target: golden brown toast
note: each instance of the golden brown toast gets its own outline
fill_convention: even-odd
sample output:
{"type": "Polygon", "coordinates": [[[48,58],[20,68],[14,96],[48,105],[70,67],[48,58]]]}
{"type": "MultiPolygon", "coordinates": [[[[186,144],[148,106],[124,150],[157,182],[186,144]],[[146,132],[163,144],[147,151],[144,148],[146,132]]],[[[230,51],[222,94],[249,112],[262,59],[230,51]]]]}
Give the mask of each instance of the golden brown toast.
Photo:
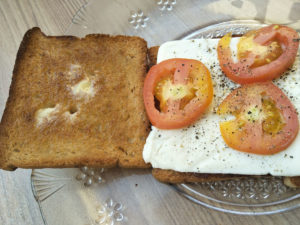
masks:
{"type": "Polygon", "coordinates": [[[155,46],[148,49],[148,56],[149,62],[148,60],[149,66],[150,69],[153,65],[155,65],[157,61],[157,56],[159,48],[159,46],[155,46]]]}
{"type": "Polygon", "coordinates": [[[44,35],[39,28],[33,28],[26,33],[20,46],[16,59],[9,96],[0,126],[0,168],[12,170],[18,167],[26,168],[55,167],[76,167],[84,165],[92,167],[112,167],[117,166],[129,168],[142,168],[149,167],[142,158],[142,150],[149,131],[149,123],[144,109],[142,91],[144,78],[147,67],[147,43],[139,37],[117,36],[112,36],[97,34],[88,35],[82,39],[71,36],[52,37],[44,35]]]}
{"type": "MultiPolygon", "coordinates": [[[[152,175],[158,180],[162,182],[169,183],[183,183],[204,182],[235,179],[239,178],[244,177],[247,175],[242,175],[220,174],[209,174],[191,173],[179,172],[171,170],[166,170],[154,168],[152,170],[152,175]]],[[[294,188],[300,188],[300,176],[296,177],[284,177],[284,184],[287,186],[294,188]]],[[[149,65],[155,65],[157,61],[157,55],[159,47],[155,46],[148,49],[149,65]]]]}
{"type": "Polygon", "coordinates": [[[294,188],[300,188],[300,176],[295,176],[297,177],[284,177],[284,184],[287,186],[294,188]]]}
{"type": "Polygon", "coordinates": [[[245,177],[245,175],[240,175],[220,174],[208,174],[194,173],[182,172],[178,172],[171,170],[165,170],[156,168],[152,168],[152,175],[158,180],[162,182],[169,183],[184,183],[205,182],[216,181],[234,179],[245,177]]]}

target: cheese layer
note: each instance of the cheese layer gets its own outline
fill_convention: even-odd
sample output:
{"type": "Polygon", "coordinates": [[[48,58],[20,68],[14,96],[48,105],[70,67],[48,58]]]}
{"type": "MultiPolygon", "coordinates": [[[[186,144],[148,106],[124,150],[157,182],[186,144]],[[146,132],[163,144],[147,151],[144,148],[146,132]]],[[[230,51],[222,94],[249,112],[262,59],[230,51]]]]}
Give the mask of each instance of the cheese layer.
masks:
{"type": "MultiPolygon", "coordinates": [[[[143,158],[147,163],[151,163],[154,168],[169,169],[181,172],[214,173],[260,175],[267,174],[271,174],[275,176],[293,176],[300,175],[300,134],[295,140],[287,149],[274,155],[265,156],[240,152],[230,148],[224,142],[219,129],[219,123],[222,119],[214,113],[221,102],[233,89],[240,86],[231,81],[224,75],[219,67],[216,50],[219,39],[196,39],[194,40],[184,40],[168,42],[161,46],[158,53],[157,63],[170,58],[186,58],[199,60],[207,66],[211,73],[214,85],[214,99],[210,107],[204,115],[194,124],[184,129],[168,130],[162,130],[152,126],[152,130],[146,141],[143,152],[143,158]]],[[[292,68],[282,76],[274,81],[291,100],[298,112],[300,112],[300,62],[298,53],[296,60],[292,68]]],[[[236,45],[239,38],[233,38],[231,42],[233,54],[236,50],[236,45]]]]}

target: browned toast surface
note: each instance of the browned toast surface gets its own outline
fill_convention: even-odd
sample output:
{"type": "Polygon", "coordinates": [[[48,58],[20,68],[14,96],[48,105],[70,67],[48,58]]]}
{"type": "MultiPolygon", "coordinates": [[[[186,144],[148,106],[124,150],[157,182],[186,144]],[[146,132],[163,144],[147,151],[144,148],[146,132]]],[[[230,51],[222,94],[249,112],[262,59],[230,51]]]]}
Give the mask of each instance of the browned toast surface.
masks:
{"type": "Polygon", "coordinates": [[[152,175],[158,180],[162,182],[169,183],[188,183],[201,182],[218,181],[222,180],[235,179],[244,177],[246,176],[240,175],[220,174],[204,174],[196,173],[178,172],[171,170],[166,170],[154,168],[153,170],[152,168],[152,175]]]}
{"type": "Polygon", "coordinates": [[[149,48],[148,51],[149,64],[149,68],[156,64],[157,60],[157,56],[159,48],[159,46],[156,46],[149,48]]]}
{"type": "MultiPolygon", "coordinates": [[[[179,172],[171,170],[166,170],[154,168],[153,170],[152,168],[152,175],[158,180],[162,182],[169,183],[183,183],[204,182],[235,179],[239,178],[246,177],[246,175],[242,175],[220,174],[207,174],[193,173],[179,172]]],[[[284,177],[284,184],[290,187],[296,188],[300,188],[300,176],[296,177],[284,177]]],[[[160,46],[156,46],[148,49],[149,65],[155,65],[157,61],[157,55],[159,47],[160,46]]]]}
{"type": "Polygon", "coordinates": [[[300,176],[296,176],[294,177],[284,177],[284,184],[287,186],[294,188],[300,188],[300,176]]]}
{"type": "Polygon", "coordinates": [[[85,165],[96,167],[136,167],[140,168],[149,167],[142,158],[142,150],[149,131],[149,124],[143,105],[142,88],[147,65],[147,43],[139,37],[113,36],[96,34],[88,35],[82,39],[70,36],[52,37],[44,35],[39,28],[33,28],[26,33],[19,49],[14,69],[9,96],[0,126],[0,168],[6,169],[52,167],[73,167],[85,165]]]}

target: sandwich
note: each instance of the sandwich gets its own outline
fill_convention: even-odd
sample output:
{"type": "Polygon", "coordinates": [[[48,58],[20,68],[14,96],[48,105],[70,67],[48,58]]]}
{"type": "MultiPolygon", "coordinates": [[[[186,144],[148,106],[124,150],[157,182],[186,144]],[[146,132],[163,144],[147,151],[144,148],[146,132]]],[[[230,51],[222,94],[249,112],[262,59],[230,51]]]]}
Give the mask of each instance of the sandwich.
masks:
{"type": "MultiPolygon", "coordinates": [[[[191,40],[170,42],[148,49],[146,41],[138,37],[92,34],[80,39],[72,36],[51,37],[42,33],[39,28],[33,28],[26,33],[20,46],[15,65],[9,96],[0,126],[0,169],[13,170],[17,168],[54,168],[87,166],[96,167],[152,168],[152,175],[161,182],[174,183],[214,181],[266,175],[283,176],[285,184],[292,187],[299,187],[299,154],[295,151],[298,141],[298,126],[294,126],[295,130],[289,138],[285,139],[286,147],[282,149],[268,147],[270,153],[251,152],[252,143],[234,145],[220,130],[219,123],[232,121],[232,109],[222,114],[219,106],[233,91],[240,93],[242,86],[251,86],[249,79],[240,79],[229,72],[236,69],[233,62],[219,63],[227,59],[217,54],[221,40],[191,40]],[[160,62],[170,67],[174,58],[180,58],[177,62],[178,70],[171,69],[159,82],[158,90],[153,99],[156,115],[163,115],[168,109],[169,100],[163,101],[163,96],[176,96],[173,112],[189,106],[196,94],[203,98],[195,103],[202,105],[201,109],[192,108],[192,115],[188,118],[175,117],[162,119],[158,123],[152,118],[145,96],[149,74],[156,71],[160,62]],[[177,90],[173,91],[169,76],[186,70],[187,66],[194,67],[193,80],[203,80],[195,83],[197,87],[187,88],[178,81],[177,90]],[[152,124],[151,133],[149,119],[152,124]],[[146,77],[148,66],[150,69],[146,77]]],[[[270,72],[267,80],[262,76],[256,81],[268,84],[265,89],[270,87],[286,96],[289,101],[294,124],[298,125],[297,109],[298,111],[296,88],[299,70],[299,56],[295,59],[299,43],[295,41],[281,44],[276,31],[276,40],[266,44],[271,53],[255,60],[255,67],[276,63],[280,57],[289,59],[280,69],[270,72]],[[294,49],[289,57],[281,57],[287,49],[294,49]]],[[[234,50],[234,58],[243,59],[249,57],[246,46],[250,46],[255,51],[263,53],[267,52],[252,42],[256,34],[250,33],[241,38],[243,42],[236,38],[232,40],[241,51],[234,50]]],[[[273,135],[281,132],[286,122],[280,113],[275,110],[278,122],[273,135]]],[[[230,37],[226,34],[222,40],[224,46],[230,42],[230,37]]],[[[266,106],[274,106],[274,102],[266,97],[266,106]]],[[[247,118],[254,121],[253,116],[256,112],[253,108],[247,118]]],[[[283,28],[276,25],[271,27],[275,31],[283,28]]],[[[298,40],[294,34],[289,39],[298,40]]],[[[228,53],[223,48],[224,56],[228,53]]]]}
{"type": "MultiPolygon", "coordinates": [[[[250,46],[254,52],[264,53],[262,48],[252,42],[255,35],[253,31],[240,38],[233,38],[230,42],[229,35],[225,35],[223,39],[206,39],[174,41],[168,42],[159,47],[150,48],[152,64],[156,63],[166,66],[166,62],[171,60],[178,62],[183,59],[199,60],[210,70],[213,83],[214,97],[211,104],[201,115],[199,119],[178,129],[169,128],[176,125],[169,123],[167,127],[159,127],[161,123],[157,123],[151,119],[151,113],[156,116],[151,108],[148,113],[150,120],[154,125],[144,148],[144,159],[154,167],[153,172],[154,177],[161,181],[170,183],[197,182],[253,176],[283,176],[286,185],[296,187],[299,174],[298,135],[299,125],[297,113],[299,106],[297,87],[299,80],[299,56],[296,57],[298,48],[298,34],[290,28],[274,25],[263,29],[261,33],[273,32],[274,41],[266,43],[267,53],[278,54],[274,56],[267,54],[267,63],[257,56],[256,65],[251,68],[255,82],[248,82],[244,77],[246,72],[240,71],[240,82],[234,75],[238,63],[220,63],[220,43],[230,45],[232,54],[231,58],[238,60],[245,60],[239,55],[238,47],[245,52],[245,46],[250,46]],[[281,112],[274,110],[269,111],[264,109],[269,107],[276,109],[273,99],[268,97],[271,90],[290,103],[280,105],[281,112]],[[266,134],[257,132],[252,129],[247,132],[246,127],[257,128],[259,120],[266,134]],[[255,112],[255,106],[251,109],[251,99],[256,99],[258,106],[264,113],[255,112]],[[253,86],[255,91],[249,99],[245,93],[245,89],[250,91],[253,86]],[[269,67],[266,72],[259,74],[255,68],[262,70],[264,64],[269,67]],[[284,38],[276,33],[280,32],[289,32],[289,39],[284,38]],[[280,65],[278,71],[273,71],[280,61],[280,65]],[[244,95],[240,99],[236,97],[236,93],[244,95]],[[282,135],[281,140],[277,139],[275,135],[282,135]],[[269,73],[270,79],[262,77],[269,73]],[[273,140],[266,143],[267,136],[273,140]],[[228,69],[232,69],[232,74],[228,75],[228,69]],[[241,126],[237,130],[233,130],[237,125],[241,126]],[[282,114],[290,115],[283,119],[282,114]],[[264,114],[274,115],[269,117],[263,116],[264,114]],[[241,143],[237,137],[245,141],[241,143]],[[233,137],[233,142],[227,137],[233,137]],[[283,129],[287,129],[286,136],[283,129]],[[284,108],[289,109],[283,113],[284,108]],[[247,103],[243,108],[242,103],[247,103]],[[274,121],[278,122],[273,126],[274,121]],[[257,73],[257,78],[253,71],[257,73]],[[262,85],[266,90],[262,90],[262,85]],[[250,126],[246,122],[251,122],[250,126]],[[234,133],[239,136],[234,137],[234,133]]],[[[167,110],[161,103],[169,101],[171,117],[180,118],[172,115],[178,112],[172,108],[172,101],[178,101],[178,95],[186,105],[186,98],[190,98],[189,83],[184,87],[169,84],[169,75],[155,82],[157,86],[153,88],[156,108],[166,114],[167,110]],[[177,92],[168,91],[177,88],[177,92]]],[[[175,70],[183,70],[179,62],[175,70]]],[[[156,74],[163,70],[162,68],[155,68],[156,74]]],[[[148,76],[154,72],[150,70],[148,76]]]]}

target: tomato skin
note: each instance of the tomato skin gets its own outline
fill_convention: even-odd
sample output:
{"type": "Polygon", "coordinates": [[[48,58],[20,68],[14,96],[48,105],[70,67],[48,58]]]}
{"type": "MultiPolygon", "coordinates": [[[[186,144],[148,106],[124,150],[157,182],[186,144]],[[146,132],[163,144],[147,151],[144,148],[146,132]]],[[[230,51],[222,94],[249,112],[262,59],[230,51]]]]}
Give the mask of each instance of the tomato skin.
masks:
{"type": "Polygon", "coordinates": [[[231,55],[230,46],[231,34],[227,34],[219,41],[217,50],[218,52],[218,57],[221,69],[225,73],[227,77],[236,82],[242,84],[247,84],[256,82],[260,82],[269,81],[280,76],[284,72],[293,64],[296,57],[299,45],[298,41],[293,40],[300,38],[297,32],[291,28],[285,26],[273,25],[268,26],[258,30],[258,33],[254,39],[256,43],[263,45],[267,44],[271,40],[277,40],[281,44],[283,49],[283,53],[279,57],[273,61],[267,64],[257,67],[251,67],[254,63],[255,55],[249,53],[247,58],[239,60],[237,63],[234,63],[231,55]]]}
{"type": "MultiPolygon", "coordinates": [[[[236,117],[234,120],[227,121],[220,123],[220,130],[223,138],[227,145],[234,149],[244,152],[265,155],[275,154],[276,153],[285,150],[294,140],[298,134],[299,124],[297,113],[294,107],[286,95],[276,86],[271,82],[265,82],[261,83],[244,85],[236,89],[229,94],[220,105],[217,113],[221,115],[232,114],[236,117]],[[261,113],[263,110],[262,98],[266,95],[269,100],[274,102],[276,109],[280,112],[283,126],[277,133],[269,133],[264,131],[264,121],[269,120],[261,113]]],[[[274,110],[270,113],[274,114],[274,110]]]]}
{"type": "Polygon", "coordinates": [[[213,86],[209,71],[200,61],[188,59],[175,58],[173,59],[166,60],[150,68],[144,82],[143,97],[144,95],[144,103],[150,122],[155,126],[161,129],[176,129],[185,127],[196,121],[211,103],[213,96],[213,86]],[[184,83],[193,69],[197,68],[201,72],[206,86],[201,88],[206,92],[202,97],[194,97],[184,108],[179,110],[179,106],[180,100],[168,101],[168,108],[164,111],[159,111],[155,106],[155,99],[154,94],[156,86],[158,82],[171,74],[174,78],[173,83],[184,83]]]}

